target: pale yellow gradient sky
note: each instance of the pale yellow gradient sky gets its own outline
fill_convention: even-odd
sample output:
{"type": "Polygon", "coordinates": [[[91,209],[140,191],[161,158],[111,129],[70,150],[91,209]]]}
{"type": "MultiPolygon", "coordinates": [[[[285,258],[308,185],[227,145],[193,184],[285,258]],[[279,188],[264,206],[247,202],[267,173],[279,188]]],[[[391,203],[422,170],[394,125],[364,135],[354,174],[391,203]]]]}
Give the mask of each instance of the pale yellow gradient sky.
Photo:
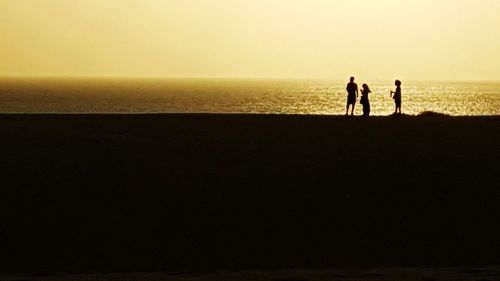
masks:
{"type": "Polygon", "coordinates": [[[206,77],[315,78],[343,79],[351,74],[368,79],[445,80],[500,80],[500,0],[0,0],[0,75],[125,76],[206,77]]]}

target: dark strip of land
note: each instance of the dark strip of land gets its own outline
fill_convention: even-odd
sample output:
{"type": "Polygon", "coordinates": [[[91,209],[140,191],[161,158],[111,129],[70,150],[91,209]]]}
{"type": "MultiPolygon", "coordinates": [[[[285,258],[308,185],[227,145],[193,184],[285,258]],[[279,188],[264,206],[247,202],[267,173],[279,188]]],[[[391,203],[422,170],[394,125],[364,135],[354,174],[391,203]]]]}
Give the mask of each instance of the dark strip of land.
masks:
{"type": "Polygon", "coordinates": [[[353,118],[317,116],[256,115],[0,115],[0,273],[181,271],[188,272],[247,269],[315,269],[340,267],[401,266],[479,266],[500,263],[500,183],[500,117],[395,117],[353,118]]]}

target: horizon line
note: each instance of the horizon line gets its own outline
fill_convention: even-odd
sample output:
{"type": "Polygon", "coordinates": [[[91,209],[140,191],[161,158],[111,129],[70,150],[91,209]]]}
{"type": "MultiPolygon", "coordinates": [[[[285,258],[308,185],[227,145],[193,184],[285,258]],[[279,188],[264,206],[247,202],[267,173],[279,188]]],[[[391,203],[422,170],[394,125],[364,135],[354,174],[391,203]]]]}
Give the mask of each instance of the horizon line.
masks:
{"type": "MultiPolygon", "coordinates": [[[[300,81],[347,81],[353,75],[347,75],[345,79],[339,78],[329,77],[269,77],[249,76],[245,77],[237,76],[197,76],[151,75],[81,75],[70,75],[48,74],[31,74],[27,75],[7,74],[0,74],[0,79],[80,79],[95,79],[138,80],[149,80],[147,79],[156,80],[187,80],[191,79],[196,80],[258,80],[281,81],[289,81],[293,80],[300,81]]],[[[500,80],[478,79],[405,79],[406,81],[415,82],[459,82],[482,83],[500,83],[500,80]]],[[[399,78],[368,78],[358,79],[356,75],[353,76],[358,80],[385,81],[391,81],[399,78]]]]}

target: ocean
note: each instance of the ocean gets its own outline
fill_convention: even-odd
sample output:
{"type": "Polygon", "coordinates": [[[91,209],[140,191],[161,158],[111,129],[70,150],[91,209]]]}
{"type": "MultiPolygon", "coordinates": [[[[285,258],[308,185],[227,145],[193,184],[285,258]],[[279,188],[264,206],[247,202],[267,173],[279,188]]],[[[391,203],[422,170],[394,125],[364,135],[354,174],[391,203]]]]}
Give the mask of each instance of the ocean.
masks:
{"type": "MultiPolygon", "coordinates": [[[[0,113],[230,113],[271,114],[296,114],[341,115],[345,114],[347,81],[307,80],[248,80],[226,79],[103,79],[21,78],[2,78],[0,82],[0,113]]],[[[403,114],[416,115],[428,111],[456,116],[500,115],[500,82],[403,82],[403,114]]],[[[360,85],[367,82],[373,92],[370,96],[372,111],[372,115],[391,115],[394,111],[394,103],[389,94],[390,90],[394,90],[393,81],[355,81],[360,85]]],[[[362,115],[362,107],[358,103],[355,114],[362,115]]]]}

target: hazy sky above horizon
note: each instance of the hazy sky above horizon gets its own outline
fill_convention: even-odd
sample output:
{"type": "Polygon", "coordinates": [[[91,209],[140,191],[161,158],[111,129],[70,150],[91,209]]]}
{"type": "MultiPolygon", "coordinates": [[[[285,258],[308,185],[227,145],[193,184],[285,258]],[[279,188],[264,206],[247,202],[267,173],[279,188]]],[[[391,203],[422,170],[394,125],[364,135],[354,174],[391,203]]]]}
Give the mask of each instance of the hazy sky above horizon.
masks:
{"type": "Polygon", "coordinates": [[[0,75],[127,76],[304,78],[318,78],[341,79],[351,75],[367,79],[500,80],[500,0],[83,0],[0,0],[0,75]]]}

